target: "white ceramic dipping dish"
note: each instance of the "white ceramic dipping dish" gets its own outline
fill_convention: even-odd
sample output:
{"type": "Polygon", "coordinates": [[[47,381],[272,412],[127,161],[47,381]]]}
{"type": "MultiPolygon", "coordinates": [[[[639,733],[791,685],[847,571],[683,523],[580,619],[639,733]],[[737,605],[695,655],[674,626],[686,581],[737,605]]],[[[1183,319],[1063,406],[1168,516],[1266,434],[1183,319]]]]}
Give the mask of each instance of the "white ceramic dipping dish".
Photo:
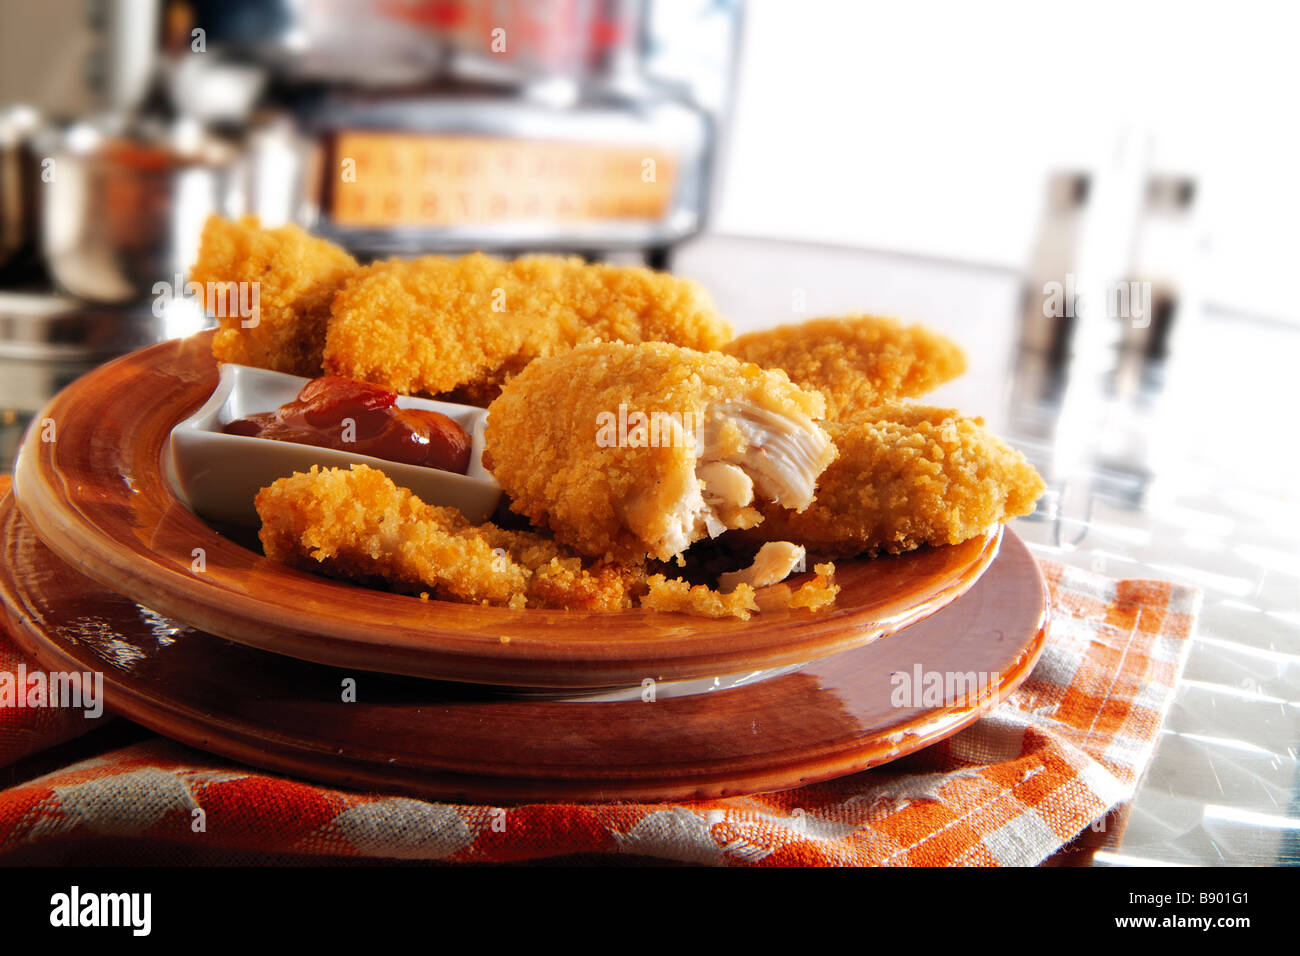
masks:
{"type": "Polygon", "coordinates": [[[501,487],[481,463],[487,411],[477,407],[404,396],[397,397],[398,407],[434,410],[456,421],[471,437],[470,465],[465,475],[322,447],[224,433],[222,429],[232,421],[254,414],[273,411],[294,399],[309,379],[251,367],[225,363],[221,366],[219,383],[208,401],[190,417],[177,424],[171,432],[168,476],[176,492],[194,512],[209,520],[253,527],[261,526],[252,500],[259,490],[280,478],[308,470],[314,465],[345,468],[354,463],[364,463],[386,473],[399,486],[407,488],[428,504],[456,507],[474,524],[488,519],[500,499],[501,487]]]}

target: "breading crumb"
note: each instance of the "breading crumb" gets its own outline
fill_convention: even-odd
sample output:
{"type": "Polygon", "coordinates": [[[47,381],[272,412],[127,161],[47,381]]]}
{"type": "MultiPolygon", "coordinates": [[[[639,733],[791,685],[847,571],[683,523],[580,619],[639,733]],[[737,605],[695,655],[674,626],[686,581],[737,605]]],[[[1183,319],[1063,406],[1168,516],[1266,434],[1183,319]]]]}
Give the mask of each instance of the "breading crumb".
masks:
{"type": "Polygon", "coordinates": [[[793,608],[805,608],[812,612],[833,604],[840,590],[839,585],[833,583],[834,564],[828,562],[814,566],[815,578],[800,586],[792,595],[789,606],[793,608]]]}
{"type": "Polygon", "coordinates": [[[745,620],[760,609],[755,600],[755,590],[747,584],[740,584],[732,592],[724,594],[705,585],[691,585],[683,579],[669,579],[661,574],[655,574],[647,580],[649,590],[641,599],[641,606],[663,612],[678,612],[714,618],[733,617],[745,620]]]}

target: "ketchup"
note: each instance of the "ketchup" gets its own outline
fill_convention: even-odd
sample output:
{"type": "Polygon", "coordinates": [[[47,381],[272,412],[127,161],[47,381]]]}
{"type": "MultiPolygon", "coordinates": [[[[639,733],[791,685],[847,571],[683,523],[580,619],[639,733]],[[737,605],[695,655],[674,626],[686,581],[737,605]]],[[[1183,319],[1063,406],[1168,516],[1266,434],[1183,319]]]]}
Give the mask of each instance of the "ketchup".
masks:
{"type": "Polygon", "coordinates": [[[259,413],[230,422],[223,430],[228,434],[291,442],[341,450],[397,462],[465,474],[469,464],[471,441],[464,429],[452,419],[437,412],[396,407],[396,393],[378,386],[337,376],[325,376],[305,384],[296,399],[273,412],[259,413]]]}

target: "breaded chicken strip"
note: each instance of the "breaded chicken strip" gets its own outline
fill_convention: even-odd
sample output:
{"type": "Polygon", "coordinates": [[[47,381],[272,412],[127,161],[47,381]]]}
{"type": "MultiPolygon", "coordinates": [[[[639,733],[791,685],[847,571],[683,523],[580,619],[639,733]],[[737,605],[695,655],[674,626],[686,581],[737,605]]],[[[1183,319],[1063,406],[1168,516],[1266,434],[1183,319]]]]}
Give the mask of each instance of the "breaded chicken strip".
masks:
{"type": "Polygon", "coordinates": [[[259,492],[254,502],[263,523],[259,534],[266,555],[273,560],[332,576],[370,584],[380,579],[400,589],[417,593],[423,590],[443,599],[500,606],[600,610],[614,610],[631,607],[636,589],[642,589],[640,572],[589,564],[540,535],[504,530],[490,524],[472,525],[455,509],[428,505],[406,489],[397,487],[385,473],[356,463],[350,470],[314,468],[279,480],[259,492]]]}
{"type": "Polygon", "coordinates": [[[987,431],[979,419],[964,418],[957,411],[899,402],[869,410],[852,421],[825,424],[840,453],[821,477],[813,505],[800,514],[765,506],[765,521],[749,534],[761,540],[787,540],[836,558],[867,552],[901,552],[925,545],[954,544],[980,534],[991,526],[1031,512],[1046,485],[1024,456],[987,431]]]}
{"type": "Polygon", "coordinates": [[[827,416],[831,420],[893,400],[918,396],[962,374],[966,369],[965,355],[953,341],[917,325],[906,327],[896,320],[866,315],[853,315],[840,318],[825,318],[742,335],[721,348],[727,353],[766,368],[781,368],[801,387],[819,390],[827,398],[827,416]]]}
{"type": "Polygon", "coordinates": [[[662,341],[702,350],[716,349],[731,338],[731,328],[716,312],[708,294],[694,282],[640,268],[588,264],[577,258],[531,256],[508,262],[478,253],[460,258],[431,256],[408,261],[392,260],[370,266],[349,282],[334,301],[325,350],[325,364],[331,373],[381,384],[407,394],[451,394],[455,399],[486,405],[499,393],[501,385],[530,362],[594,340],[630,342],[662,341]]]}
{"type": "Polygon", "coordinates": [[[267,557],[299,568],[363,584],[379,584],[454,601],[524,608],[612,611],[642,606],[700,616],[749,618],[751,612],[803,608],[814,610],[832,603],[839,587],[832,583],[833,565],[817,565],[815,578],[794,589],[778,581],[790,573],[787,567],[764,568],[751,583],[738,583],[724,592],[659,574],[648,576],[643,567],[585,563],[570,551],[537,534],[504,530],[490,523],[471,525],[454,509],[428,505],[377,470],[357,463],[350,470],[314,468],[279,480],[259,492],[255,504],[263,523],[259,534],[267,557]]]}
{"type": "Polygon", "coordinates": [[[816,479],[834,456],[834,446],[814,421],[824,414],[823,398],[794,386],[783,372],[763,370],[716,352],[706,353],[660,343],[634,345],[601,342],[532,363],[505,386],[500,397],[490,406],[483,460],[512,499],[511,507],[583,555],[629,563],[651,556],[664,561],[682,552],[696,540],[733,528],[751,526],[759,519],[751,504],[763,499],[783,508],[803,509],[810,504],[816,479]]]}
{"type": "Polygon", "coordinates": [[[204,285],[204,309],[217,318],[220,326],[213,340],[213,352],[219,361],[247,365],[310,377],[320,376],[330,305],[343,282],[359,268],[345,251],[290,224],[274,229],[260,229],[257,217],[247,216],[235,223],[212,215],[203,229],[198,259],[191,272],[190,280],[204,285]],[[238,305],[251,302],[250,285],[226,285],[255,283],[257,315],[247,319],[238,305]]]}

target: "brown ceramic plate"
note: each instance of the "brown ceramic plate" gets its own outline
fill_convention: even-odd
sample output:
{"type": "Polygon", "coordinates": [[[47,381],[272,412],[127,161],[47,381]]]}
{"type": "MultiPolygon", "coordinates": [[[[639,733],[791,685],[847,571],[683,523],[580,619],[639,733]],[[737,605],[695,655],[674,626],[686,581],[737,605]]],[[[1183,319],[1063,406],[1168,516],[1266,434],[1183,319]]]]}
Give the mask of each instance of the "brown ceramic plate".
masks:
{"type": "Polygon", "coordinates": [[[904,631],[752,686],[676,698],[610,703],[507,699],[473,686],[329,668],[249,648],[174,622],[84,577],[48,550],[7,500],[0,501],[0,592],[15,639],[48,670],[102,671],[108,708],[174,739],[256,766],[348,787],[403,792],[426,798],[479,802],[701,799],[790,788],[879,765],[955,733],[1010,694],[1031,670],[1042,648],[1047,620],[1045,586],[1033,558],[1019,539],[1010,534],[987,574],[958,601],[904,631]],[[918,669],[927,674],[997,674],[997,679],[975,694],[927,705],[895,700],[897,674],[914,675],[918,669]],[[342,702],[342,681],[356,680],[356,702],[342,702]]]}
{"type": "Polygon", "coordinates": [[[60,393],[30,429],[15,470],[14,494],[24,516],[48,546],[91,578],[171,618],[252,647],[333,666],[456,681],[538,688],[584,688],[639,685],[644,679],[677,680],[740,674],[799,664],[868,643],[933,613],[969,589],[997,554],[1001,529],[959,545],[917,551],[898,557],[837,563],[840,593],[834,607],[815,613],[802,610],[758,615],[748,621],[709,619],[639,610],[613,613],[516,610],[431,601],[339,583],[277,564],[214,530],[181,502],[164,472],[170,431],[206,401],[219,379],[208,332],[138,351],[94,370],[60,393]]]}

